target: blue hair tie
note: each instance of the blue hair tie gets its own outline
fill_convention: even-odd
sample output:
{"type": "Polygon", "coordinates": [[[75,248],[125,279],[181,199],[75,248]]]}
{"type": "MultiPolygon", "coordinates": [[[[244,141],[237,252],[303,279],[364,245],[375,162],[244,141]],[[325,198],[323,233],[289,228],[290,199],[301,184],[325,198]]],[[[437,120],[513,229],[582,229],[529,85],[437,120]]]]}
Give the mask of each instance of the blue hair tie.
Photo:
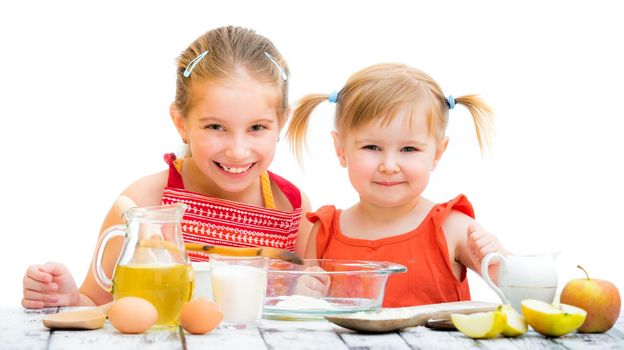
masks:
{"type": "Polygon", "coordinates": [[[453,109],[454,108],[456,103],[455,102],[455,98],[451,95],[450,94],[447,98],[447,102],[449,109],[453,109]]]}
{"type": "Polygon", "coordinates": [[[337,103],[338,101],[338,91],[332,91],[328,96],[328,101],[331,103],[337,103]]]}

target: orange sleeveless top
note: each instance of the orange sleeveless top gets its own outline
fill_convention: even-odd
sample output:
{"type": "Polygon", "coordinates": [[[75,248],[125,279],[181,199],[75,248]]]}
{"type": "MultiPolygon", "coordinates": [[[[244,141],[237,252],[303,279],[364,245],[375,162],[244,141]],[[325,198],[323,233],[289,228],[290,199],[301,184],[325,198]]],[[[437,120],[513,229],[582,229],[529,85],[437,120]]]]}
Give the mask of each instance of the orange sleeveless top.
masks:
{"type": "Polygon", "coordinates": [[[388,261],[407,266],[408,272],[390,275],[386,287],[383,303],[383,307],[399,307],[466,300],[470,300],[469,284],[466,275],[466,268],[462,267],[461,280],[457,280],[452,271],[448,253],[447,242],[441,225],[453,209],[474,218],[474,212],[471,204],[463,194],[450,201],[435,205],[418,227],[407,233],[375,240],[358,239],[345,236],[341,231],[339,223],[342,210],[337,209],[333,206],[324,206],[314,213],[308,213],[306,218],[313,223],[320,222],[316,240],[317,258],[322,259],[344,259],[388,261]]]}

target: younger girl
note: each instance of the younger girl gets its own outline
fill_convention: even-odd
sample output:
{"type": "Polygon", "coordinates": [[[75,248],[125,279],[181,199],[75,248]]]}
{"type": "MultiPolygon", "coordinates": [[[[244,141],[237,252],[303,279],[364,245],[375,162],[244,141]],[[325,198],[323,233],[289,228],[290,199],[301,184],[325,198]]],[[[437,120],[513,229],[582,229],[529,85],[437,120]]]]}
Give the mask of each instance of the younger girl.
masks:
{"type": "MultiPolygon", "coordinates": [[[[336,153],[342,166],[347,168],[350,180],[360,198],[360,202],[343,211],[330,205],[322,207],[316,212],[307,214],[307,218],[314,224],[305,257],[392,261],[408,267],[407,273],[394,275],[388,280],[383,306],[395,307],[466,300],[470,299],[466,267],[479,272],[481,260],[485,254],[496,251],[505,252],[496,238],[475,224],[473,208],[465,196],[460,195],[445,203],[435,203],[421,196],[448,143],[445,133],[449,111],[459,103],[468,108],[474,120],[479,142],[482,147],[488,140],[491,111],[477,96],[445,97],[437,83],[425,73],[401,64],[379,64],[364,69],[354,74],[340,91],[328,95],[318,94],[305,96],[297,106],[287,133],[296,154],[300,158],[310,115],[315,106],[325,101],[336,103],[335,129],[332,133],[336,153]]],[[[326,292],[327,284],[320,280],[305,281],[309,289],[326,292]]]]}
{"type": "MultiPolygon", "coordinates": [[[[177,60],[176,97],[170,108],[171,117],[184,143],[188,146],[187,156],[179,160],[172,154],[165,155],[167,170],[138,179],[122,192],[141,206],[149,206],[181,202],[188,205],[183,221],[182,229],[185,241],[242,247],[263,245],[294,251],[302,256],[311,224],[299,219],[309,208],[307,198],[291,183],[267,170],[273,159],[280,131],[287,119],[288,107],[288,69],[285,61],[270,41],[251,30],[237,27],[224,27],[207,32],[190,45],[177,60]]],[[[23,307],[38,308],[52,306],[101,304],[112,300],[112,296],[97,285],[93,276],[89,272],[79,291],[66,267],[57,263],[29,266],[23,281],[24,289],[23,307]]],[[[121,240],[111,240],[105,251],[103,262],[105,273],[111,275],[122,245],[121,240]]],[[[102,226],[102,230],[123,221],[112,207],[102,226]]],[[[201,253],[190,253],[191,260],[206,260],[206,256],[201,253]]]]}

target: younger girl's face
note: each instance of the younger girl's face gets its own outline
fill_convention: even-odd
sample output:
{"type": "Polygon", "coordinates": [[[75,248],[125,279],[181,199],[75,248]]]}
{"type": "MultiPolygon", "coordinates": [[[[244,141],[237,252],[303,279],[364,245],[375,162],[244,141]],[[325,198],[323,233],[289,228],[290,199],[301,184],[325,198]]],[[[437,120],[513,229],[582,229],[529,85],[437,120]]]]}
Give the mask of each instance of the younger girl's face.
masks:
{"type": "Polygon", "coordinates": [[[376,206],[387,207],[396,207],[416,201],[427,186],[431,172],[435,167],[445,149],[447,142],[446,138],[440,141],[428,133],[428,125],[426,116],[424,112],[403,110],[396,115],[389,125],[383,125],[381,121],[374,121],[355,130],[348,131],[343,135],[334,134],[336,151],[342,165],[347,167],[350,180],[353,186],[359,194],[361,200],[376,206]]]}
{"type": "Polygon", "coordinates": [[[266,171],[274,157],[280,126],[278,121],[276,92],[274,87],[243,77],[217,83],[205,81],[194,82],[191,93],[191,107],[183,123],[183,130],[179,130],[189,143],[194,164],[207,177],[201,181],[206,181],[209,186],[217,186],[219,190],[230,193],[240,193],[257,183],[259,176],[266,171]]]}

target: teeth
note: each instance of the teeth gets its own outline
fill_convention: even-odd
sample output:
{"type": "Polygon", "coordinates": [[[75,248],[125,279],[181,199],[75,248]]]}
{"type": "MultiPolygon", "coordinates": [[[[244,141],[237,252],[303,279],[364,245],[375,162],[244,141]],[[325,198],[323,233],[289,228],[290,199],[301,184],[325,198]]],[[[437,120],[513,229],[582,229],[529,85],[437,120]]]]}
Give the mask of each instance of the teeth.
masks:
{"type": "Polygon", "coordinates": [[[227,172],[235,174],[239,174],[244,172],[248,170],[251,166],[250,164],[249,166],[242,168],[233,167],[229,167],[222,165],[221,164],[222,169],[223,169],[227,172]]]}

